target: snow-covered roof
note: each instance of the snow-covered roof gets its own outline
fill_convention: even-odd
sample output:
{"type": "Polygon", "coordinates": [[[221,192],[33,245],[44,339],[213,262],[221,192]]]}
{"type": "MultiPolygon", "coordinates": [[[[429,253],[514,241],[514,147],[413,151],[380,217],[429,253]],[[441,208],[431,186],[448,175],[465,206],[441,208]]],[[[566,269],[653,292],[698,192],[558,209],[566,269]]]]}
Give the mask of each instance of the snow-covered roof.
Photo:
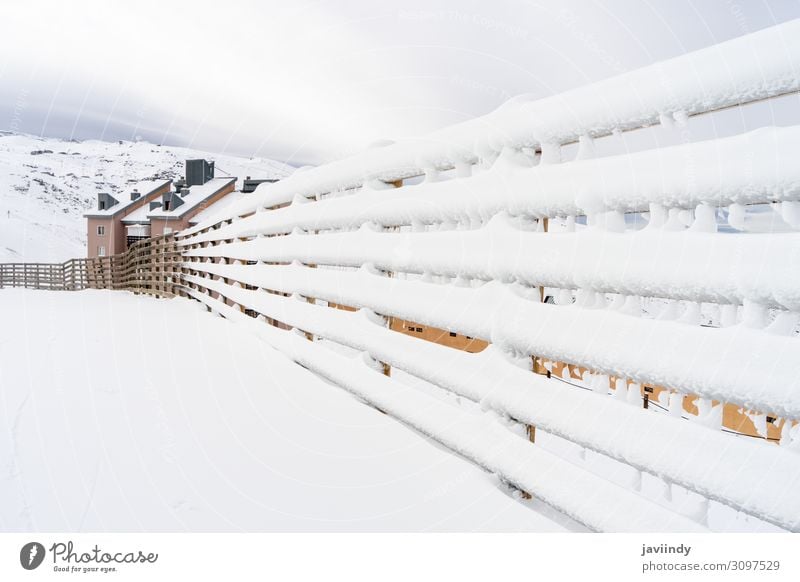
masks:
{"type": "Polygon", "coordinates": [[[184,197],[181,193],[177,194],[183,200],[182,204],[173,209],[166,211],[162,208],[155,209],[147,214],[147,218],[156,218],[177,219],[183,217],[200,206],[210,198],[218,193],[224,188],[236,182],[236,177],[226,177],[224,178],[213,178],[202,185],[194,185],[189,188],[189,194],[184,197]]]}
{"type": "Polygon", "coordinates": [[[149,203],[140,207],[126,215],[122,220],[123,223],[145,223],[149,222],[148,215],[150,212],[149,203]]]}
{"type": "Polygon", "coordinates": [[[225,196],[220,200],[206,207],[191,218],[189,222],[193,225],[212,217],[218,213],[225,209],[245,196],[247,195],[240,191],[234,191],[225,196]]]}
{"type": "MultiPolygon", "coordinates": [[[[162,180],[146,180],[135,183],[121,193],[110,194],[119,201],[118,203],[104,210],[93,210],[85,213],[83,217],[110,217],[115,216],[127,210],[132,206],[140,202],[161,188],[171,183],[169,179],[162,180]],[[134,191],[138,191],[141,196],[135,200],[131,200],[131,195],[134,191]]],[[[147,207],[147,203],[143,206],[147,207]]]]}

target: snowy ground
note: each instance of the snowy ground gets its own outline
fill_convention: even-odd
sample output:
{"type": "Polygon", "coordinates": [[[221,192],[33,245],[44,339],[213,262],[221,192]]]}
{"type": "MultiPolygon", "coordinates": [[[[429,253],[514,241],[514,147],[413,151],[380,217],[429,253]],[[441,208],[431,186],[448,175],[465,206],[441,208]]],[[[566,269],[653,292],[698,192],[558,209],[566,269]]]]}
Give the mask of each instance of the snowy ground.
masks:
{"type": "Polygon", "coordinates": [[[95,204],[97,192],[117,193],[139,180],[161,178],[176,178],[184,175],[184,159],[201,158],[215,160],[218,176],[232,175],[242,178],[250,174],[253,178],[284,177],[291,169],[278,162],[257,158],[250,159],[209,153],[178,147],[160,146],[145,142],[106,142],[94,140],[82,142],[0,133],[0,262],[60,262],[70,258],[86,256],[86,228],[83,213],[95,204]]]}
{"type": "Polygon", "coordinates": [[[238,327],[183,299],[158,300],[115,291],[46,292],[4,289],[0,296],[0,531],[201,530],[477,530],[574,531],[582,528],[539,503],[520,501],[487,474],[292,363],[238,327]]]}

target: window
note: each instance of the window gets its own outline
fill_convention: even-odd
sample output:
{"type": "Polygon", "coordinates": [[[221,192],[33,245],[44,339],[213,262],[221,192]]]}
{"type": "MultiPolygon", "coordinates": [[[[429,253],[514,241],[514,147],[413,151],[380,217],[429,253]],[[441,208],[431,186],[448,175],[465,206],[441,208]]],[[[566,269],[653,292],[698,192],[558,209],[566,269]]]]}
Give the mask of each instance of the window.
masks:
{"type": "Polygon", "coordinates": [[[102,201],[99,201],[99,210],[102,211],[106,209],[106,203],[103,199],[102,201]]]}
{"type": "Polygon", "coordinates": [[[106,247],[101,245],[101,246],[98,247],[98,256],[102,257],[106,256],[106,247]]]}
{"type": "Polygon", "coordinates": [[[165,227],[163,233],[164,234],[171,234],[173,231],[173,229],[169,227],[165,227]]]}
{"type": "Polygon", "coordinates": [[[165,211],[169,211],[170,209],[170,202],[169,200],[165,200],[163,204],[163,210],[165,211]]]}
{"type": "Polygon", "coordinates": [[[449,332],[450,337],[457,337],[457,333],[455,332],[449,332]]]}
{"type": "Polygon", "coordinates": [[[105,233],[105,226],[101,225],[97,226],[97,234],[100,235],[104,235],[105,233]]]}

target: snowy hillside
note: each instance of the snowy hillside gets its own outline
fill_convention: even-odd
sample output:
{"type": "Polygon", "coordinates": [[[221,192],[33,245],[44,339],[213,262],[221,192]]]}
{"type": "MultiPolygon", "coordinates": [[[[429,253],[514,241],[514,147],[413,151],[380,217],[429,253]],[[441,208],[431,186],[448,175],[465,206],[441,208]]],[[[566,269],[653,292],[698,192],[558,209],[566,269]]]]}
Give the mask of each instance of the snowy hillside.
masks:
{"type": "Polygon", "coordinates": [[[178,147],[160,146],[145,142],[73,141],[0,133],[0,262],[58,262],[71,258],[85,256],[85,226],[82,214],[94,204],[98,191],[114,193],[137,181],[158,178],[176,178],[182,176],[184,159],[205,158],[216,161],[217,174],[221,176],[284,177],[292,168],[271,160],[256,158],[251,159],[215,154],[178,147]]]}

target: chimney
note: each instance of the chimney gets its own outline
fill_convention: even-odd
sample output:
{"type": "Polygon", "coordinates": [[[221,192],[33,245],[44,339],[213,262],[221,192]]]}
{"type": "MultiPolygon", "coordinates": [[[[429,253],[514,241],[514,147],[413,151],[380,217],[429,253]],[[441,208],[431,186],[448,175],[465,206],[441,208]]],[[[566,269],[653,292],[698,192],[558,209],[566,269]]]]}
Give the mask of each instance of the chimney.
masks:
{"type": "Polygon", "coordinates": [[[185,178],[186,186],[202,185],[214,178],[214,162],[209,162],[203,159],[185,160],[185,178]]]}

